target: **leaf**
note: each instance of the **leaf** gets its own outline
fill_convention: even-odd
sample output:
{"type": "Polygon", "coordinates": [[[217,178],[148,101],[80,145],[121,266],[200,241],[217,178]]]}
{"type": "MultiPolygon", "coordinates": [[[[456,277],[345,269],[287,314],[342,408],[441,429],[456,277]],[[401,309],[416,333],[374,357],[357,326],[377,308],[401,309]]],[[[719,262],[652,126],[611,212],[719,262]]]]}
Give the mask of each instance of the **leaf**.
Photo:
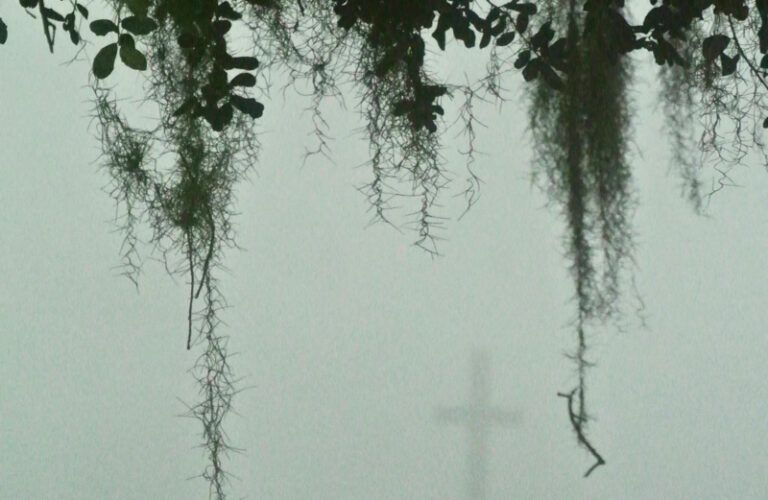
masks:
{"type": "Polygon", "coordinates": [[[736,71],[738,61],[740,57],[738,54],[732,58],[725,54],[721,54],[720,59],[722,71],[722,76],[728,76],[732,74],[736,71]]]}
{"type": "Polygon", "coordinates": [[[150,0],[126,0],[125,4],[126,3],[130,11],[136,16],[144,17],[147,16],[148,11],[150,3],[150,0]]]}
{"type": "Polygon", "coordinates": [[[42,7],[41,11],[44,19],[50,19],[61,22],[65,20],[61,14],[54,10],[50,8],[46,7],[42,7]]]}
{"type": "Polygon", "coordinates": [[[461,38],[463,41],[466,48],[470,48],[474,47],[476,39],[475,32],[467,28],[466,32],[462,32],[461,38]]]}
{"type": "Polygon", "coordinates": [[[89,12],[87,8],[76,2],[75,6],[80,13],[83,18],[87,19],[89,15],[89,12]]]}
{"type": "Polygon", "coordinates": [[[764,69],[768,69],[768,55],[764,55],[761,59],[760,63],[760,67],[764,69]]]}
{"type": "Polygon", "coordinates": [[[120,47],[120,57],[124,64],[132,69],[142,71],[146,70],[147,66],[147,61],[145,56],[133,46],[125,44],[120,47]]]}
{"type": "Polygon", "coordinates": [[[131,47],[131,48],[135,47],[135,41],[132,35],[128,33],[123,33],[119,36],[118,41],[118,45],[121,47],[125,46],[127,47],[131,47]]]}
{"type": "Polygon", "coordinates": [[[674,22],[674,19],[672,11],[666,4],[652,9],[647,13],[642,25],[642,31],[646,33],[659,26],[667,26],[674,22]]]}
{"type": "Polygon", "coordinates": [[[254,57],[230,57],[232,56],[226,58],[223,65],[225,69],[230,69],[255,70],[259,65],[259,61],[254,57]]]}
{"type": "Polygon", "coordinates": [[[422,95],[426,96],[427,99],[432,100],[438,97],[445,95],[447,92],[447,87],[440,85],[425,85],[422,89],[422,95]]]}
{"type": "Polygon", "coordinates": [[[539,59],[535,58],[529,62],[527,66],[523,70],[523,76],[526,81],[531,81],[535,79],[539,76],[539,71],[540,67],[539,66],[541,63],[539,59]]]}
{"type": "Polygon", "coordinates": [[[541,64],[539,69],[542,78],[546,84],[550,86],[554,90],[560,91],[564,90],[565,86],[564,82],[556,72],[547,64],[541,64]]]}
{"type": "Polygon", "coordinates": [[[78,45],[80,41],[80,36],[78,32],[73,28],[69,30],[69,33],[70,39],[74,45],[78,45]]]}
{"type": "Polygon", "coordinates": [[[218,90],[222,92],[227,92],[226,88],[228,80],[227,74],[225,70],[217,65],[215,65],[210,72],[208,76],[208,82],[213,88],[218,90]]]}
{"type": "Polygon", "coordinates": [[[410,48],[408,56],[409,60],[419,66],[423,65],[425,54],[425,46],[424,41],[420,37],[416,37],[413,42],[410,48]]]}
{"type": "Polygon", "coordinates": [[[566,50],[566,38],[561,38],[549,46],[548,50],[550,58],[555,59],[560,59],[564,58],[566,50]]]}
{"type": "Polygon", "coordinates": [[[508,45],[513,41],[515,37],[515,33],[514,31],[510,31],[498,37],[496,41],[496,45],[502,47],[508,45]]]}
{"type": "Polygon", "coordinates": [[[441,50],[445,51],[445,34],[447,30],[451,24],[451,20],[449,15],[445,13],[441,13],[438,19],[437,25],[435,29],[432,34],[432,36],[436,41],[441,50]]]}
{"type": "Polygon", "coordinates": [[[234,94],[230,96],[230,103],[237,109],[242,112],[247,114],[253,118],[256,119],[263,115],[264,105],[252,98],[245,98],[234,94]]]}
{"type": "Polygon", "coordinates": [[[528,16],[536,14],[537,10],[537,6],[534,4],[525,3],[521,4],[514,4],[511,2],[505,5],[506,8],[520,12],[520,13],[528,16]]]}
{"type": "Polygon", "coordinates": [[[207,106],[203,109],[203,115],[206,120],[211,126],[214,131],[220,132],[229,124],[232,118],[232,104],[226,103],[220,108],[215,105],[216,104],[207,106]]]}
{"type": "Polygon", "coordinates": [[[498,36],[504,32],[506,28],[506,17],[502,17],[496,25],[492,27],[491,31],[490,32],[492,36],[498,36]]]}
{"type": "Polygon", "coordinates": [[[122,27],[126,30],[135,35],[146,35],[157,29],[158,25],[153,19],[145,16],[130,16],[123,19],[121,22],[122,27]]]}
{"type": "Polygon", "coordinates": [[[62,27],[64,31],[69,31],[74,28],[75,17],[74,10],[73,12],[68,14],[65,16],[65,20],[62,27]]]}
{"type": "Polygon", "coordinates": [[[255,78],[252,74],[248,73],[240,73],[233,78],[229,83],[230,87],[240,86],[245,87],[251,87],[255,86],[256,82],[255,78]]]}
{"type": "Polygon", "coordinates": [[[211,25],[213,31],[216,35],[221,36],[225,35],[231,29],[232,23],[225,19],[212,22],[211,25]]]}
{"type": "MultiPolygon", "coordinates": [[[[470,9],[465,12],[468,22],[478,31],[482,31],[485,24],[487,21],[475,12],[470,9]]],[[[432,24],[427,22],[425,27],[428,27],[432,24]]]]}
{"type": "Polygon", "coordinates": [[[414,104],[413,101],[408,100],[400,100],[394,103],[392,107],[392,116],[399,117],[404,115],[414,108],[414,104]]]}
{"type": "Polygon", "coordinates": [[[228,125],[231,121],[233,116],[233,107],[231,103],[227,102],[219,109],[219,118],[221,122],[224,127],[228,125]]]}
{"type": "MultiPolygon", "coordinates": [[[[739,21],[743,21],[747,19],[749,14],[749,7],[745,6],[744,0],[739,1],[741,2],[727,2],[731,5],[726,4],[728,9],[722,9],[725,14],[733,16],[733,18],[739,21]]],[[[717,14],[718,8],[716,5],[715,11],[717,14]]],[[[759,4],[762,2],[755,2],[759,4]]]]}
{"type": "Polygon", "coordinates": [[[516,30],[520,33],[524,33],[528,27],[529,21],[529,16],[523,13],[517,16],[516,23],[515,22],[516,30]]]}
{"type": "Polygon", "coordinates": [[[220,17],[231,20],[238,20],[242,18],[242,14],[234,10],[229,2],[225,1],[218,5],[215,11],[217,16],[220,17]]]}
{"type": "Polygon", "coordinates": [[[764,19],[762,24],[758,31],[759,48],[761,53],[766,53],[768,50],[768,19],[764,19]]]}
{"type": "Polygon", "coordinates": [[[521,69],[527,65],[530,60],[531,56],[531,50],[525,50],[520,52],[517,59],[514,64],[515,69],[521,69]]]}
{"type": "Polygon", "coordinates": [[[703,40],[702,47],[704,57],[706,62],[711,62],[721,54],[728,46],[730,42],[730,38],[727,35],[717,34],[706,38],[703,40]]]}
{"type": "Polygon", "coordinates": [[[497,20],[500,16],[501,15],[501,11],[499,7],[494,6],[489,12],[486,21],[489,25],[490,24],[497,20]]]}
{"type": "Polygon", "coordinates": [[[440,49],[444,51],[445,49],[445,31],[439,31],[437,30],[432,33],[432,36],[436,41],[440,49]]]}
{"type": "Polygon", "coordinates": [[[27,9],[31,9],[37,7],[38,3],[38,0],[19,0],[22,7],[27,9]]]}
{"type": "Polygon", "coordinates": [[[537,49],[545,47],[554,36],[555,34],[551,27],[551,22],[547,21],[539,29],[535,35],[530,38],[530,43],[533,49],[537,49]]]}
{"type": "Polygon", "coordinates": [[[117,43],[111,43],[100,50],[94,58],[92,69],[95,77],[99,79],[103,79],[109,76],[113,71],[118,49],[117,43]]]}
{"type": "Polygon", "coordinates": [[[348,30],[354,25],[357,20],[356,16],[350,15],[340,15],[337,24],[338,27],[343,29],[348,30]]]}
{"type": "Polygon", "coordinates": [[[113,21],[106,19],[99,19],[101,20],[96,20],[90,23],[90,30],[98,36],[103,36],[111,32],[117,33],[118,29],[117,25],[113,21]]]}
{"type": "Polygon", "coordinates": [[[7,26],[2,19],[1,17],[0,19],[0,44],[4,44],[7,40],[8,35],[7,26]]]}
{"type": "Polygon", "coordinates": [[[490,29],[486,29],[483,33],[479,46],[480,49],[487,47],[490,42],[491,38],[491,33],[490,29]]]}
{"type": "Polygon", "coordinates": [[[768,118],[766,118],[763,123],[762,125],[764,129],[765,128],[768,129],[768,118]]]}

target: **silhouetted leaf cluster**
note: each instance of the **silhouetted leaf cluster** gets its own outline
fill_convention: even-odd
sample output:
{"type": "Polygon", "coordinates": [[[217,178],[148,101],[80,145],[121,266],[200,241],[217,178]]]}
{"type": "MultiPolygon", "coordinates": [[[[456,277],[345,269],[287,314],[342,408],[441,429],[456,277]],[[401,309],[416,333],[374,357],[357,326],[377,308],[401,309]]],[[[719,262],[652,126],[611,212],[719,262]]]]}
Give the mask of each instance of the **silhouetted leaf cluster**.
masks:
{"type": "MultiPolygon", "coordinates": [[[[444,51],[448,32],[467,48],[506,47],[518,39],[522,49],[515,64],[527,82],[541,77],[552,89],[563,90],[563,74],[567,71],[565,37],[552,31],[549,22],[544,20],[532,36],[526,36],[533,19],[539,13],[538,2],[514,0],[494,6],[482,15],[477,0],[333,0],[338,27],[348,30],[366,27],[370,45],[383,49],[375,68],[377,76],[382,77],[400,64],[406,65],[415,94],[400,100],[397,109],[416,128],[436,129],[435,120],[442,108],[434,101],[446,93],[420,87],[419,73],[424,63],[424,30],[429,30],[440,48],[444,51]]],[[[190,2],[183,0],[126,0],[123,4],[131,14],[117,23],[108,19],[99,19],[90,24],[91,31],[98,36],[116,33],[118,40],[103,47],[93,59],[93,73],[101,80],[111,75],[118,53],[125,66],[141,71],[147,68],[146,54],[137,48],[137,41],[157,28],[157,23],[169,18],[179,27],[178,43],[192,54],[211,47],[217,54],[215,73],[230,69],[254,70],[258,64],[254,58],[234,57],[226,52],[226,37],[233,23],[242,19],[244,13],[229,1],[205,0],[190,2]]],[[[599,28],[606,57],[614,62],[631,51],[642,49],[651,51],[657,64],[686,66],[687,62],[678,51],[692,23],[703,18],[704,12],[711,8],[715,14],[737,22],[748,21],[750,9],[757,8],[761,21],[758,36],[760,52],[768,55],[768,2],[757,0],[752,5],[744,0],[649,0],[653,6],[640,25],[632,26],[621,13],[625,0],[586,0],[579,2],[585,14],[584,32],[599,28]],[[595,21],[602,16],[610,17],[610,22],[595,21]]],[[[261,116],[263,105],[248,97],[233,97],[232,88],[249,86],[247,79],[221,85],[221,75],[211,75],[210,86],[201,92],[200,99],[181,110],[205,118],[217,131],[228,125],[233,108],[255,117],[261,116]]],[[[44,0],[18,0],[23,8],[40,10],[47,42],[52,51],[57,26],[68,32],[72,43],[79,44],[81,37],[76,25],[77,15],[88,18],[88,10],[75,1],[72,12],[65,15],[45,5],[44,0]]],[[[742,56],[736,53],[727,53],[729,34],[716,34],[704,40],[702,48],[706,61],[718,60],[723,77],[735,73],[742,56]]],[[[261,9],[282,8],[277,0],[245,0],[239,4],[261,9]]],[[[0,18],[0,45],[7,40],[7,27],[0,18]]],[[[768,68],[768,60],[763,60],[760,68],[768,68]]]]}
{"type": "Polygon", "coordinates": [[[122,62],[128,67],[135,70],[142,71],[147,70],[147,60],[145,54],[136,48],[136,37],[144,36],[157,29],[158,25],[156,21],[148,15],[149,1],[132,0],[125,3],[131,14],[121,19],[119,27],[114,21],[107,19],[99,19],[90,23],[90,29],[96,36],[106,36],[111,33],[118,35],[118,41],[104,46],[97,54],[94,59],[92,69],[95,77],[99,79],[107,78],[113,71],[118,52],[122,62]]]}
{"type": "MultiPolygon", "coordinates": [[[[240,73],[228,82],[227,70],[238,69],[249,71],[258,68],[258,60],[254,57],[234,57],[227,52],[226,36],[232,27],[232,22],[243,17],[228,1],[220,2],[208,0],[193,5],[175,0],[152,2],[148,0],[130,0],[125,3],[131,15],[121,18],[118,24],[110,19],[99,19],[90,23],[90,31],[98,36],[117,35],[117,41],[101,48],[93,59],[92,69],[95,77],[103,80],[112,74],[118,54],[122,62],[129,68],[140,71],[148,69],[146,55],[136,47],[136,41],[158,29],[159,23],[174,22],[179,32],[177,40],[179,47],[185,50],[194,65],[206,50],[212,50],[215,57],[215,63],[210,72],[207,84],[200,88],[199,97],[188,100],[175,112],[177,117],[188,113],[195,117],[203,117],[215,131],[220,131],[232,121],[233,108],[256,119],[263,114],[263,105],[254,99],[233,93],[234,88],[246,88],[255,86],[255,77],[249,73],[240,73]]],[[[268,2],[249,2],[268,7],[268,2]]]]}
{"type": "MultiPolygon", "coordinates": [[[[62,29],[69,34],[70,40],[74,45],[78,45],[81,40],[80,34],[75,24],[77,19],[78,14],[83,18],[87,19],[89,12],[87,8],[76,2],[72,2],[72,11],[63,16],[59,11],[47,6],[44,0],[19,0],[20,5],[26,9],[33,9],[37,8],[42,20],[44,35],[50,51],[53,52],[57,25],[60,24],[62,29]]],[[[7,27],[0,18],[0,44],[4,43],[7,38],[7,27]]]]}

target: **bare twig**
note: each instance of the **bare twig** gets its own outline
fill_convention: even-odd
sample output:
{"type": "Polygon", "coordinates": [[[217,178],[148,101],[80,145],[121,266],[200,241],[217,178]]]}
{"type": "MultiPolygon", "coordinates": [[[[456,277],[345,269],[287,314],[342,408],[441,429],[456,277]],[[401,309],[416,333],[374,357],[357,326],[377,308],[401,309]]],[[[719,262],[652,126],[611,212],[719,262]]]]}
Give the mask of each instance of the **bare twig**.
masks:
{"type": "Polygon", "coordinates": [[[577,435],[578,442],[582,445],[589,451],[596,461],[585,473],[583,477],[587,477],[598,467],[607,463],[585,436],[582,425],[583,421],[582,417],[574,412],[573,405],[573,400],[578,388],[574,388],[570,393],[557,393],[558,396],[567,399],[569,418],[573,428],[577,435]]]}

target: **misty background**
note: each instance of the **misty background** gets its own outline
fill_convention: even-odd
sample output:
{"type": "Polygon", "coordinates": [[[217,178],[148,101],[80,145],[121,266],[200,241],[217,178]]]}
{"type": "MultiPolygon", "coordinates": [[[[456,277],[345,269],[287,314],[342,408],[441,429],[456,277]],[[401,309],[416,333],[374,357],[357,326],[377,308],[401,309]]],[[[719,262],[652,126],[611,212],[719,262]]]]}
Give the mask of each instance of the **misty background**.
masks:
{"type": "MultiPolygon", "coordinates": [[[[560,392],[575,384],[574,367],[564,355],[574,349],[572,286],[563,252],[564,224],[530,180],[531,154],[519,74],[505,80],[517,100],[477,110],[487,129],[479,130],[477,172],[484,181],[481,200],[460,220],[465,161],[457,151],[466,147],[456,127],[445,131],[443,154],[456,182],[442,197],[447,223],[437,260],[411,245],[416,233],[372,225],[366,199],[355,189],[373,178],[365,166],[367,147],[351,93],[346,112],[330,101],[323,109],[331,127],[333,163],[318,155],[302,166],[303,149],[314,146],[308,100],[274,90],[257,125],[264,149],[249,182],[240,184],[234,222],[240,249],[229,250],[218,276],[229,305],[220,332],[230,335],[231,364],[242,390],[225,425],[232,444],[245,450],[227,460],[233,499],[461,499],[466,489],[468,429],[439,422],[438,409],[469,402],[473,352],[488,352],[491,403],[519,416],[515,424],[491,429],[488,450],[487,498],[761,498],[768,492],[768,367],[766,249],[768,238],[768,176],[759,161],[729,172],[736,185],[716,193],[702,218],[683,200],[655,102],[654,70],[643,53],[633,93],[636,131],[632,157],[639,205],[635,216],[637,285],[647,329],[630,308],[623,333],[611,325],[589,331],[595,368],[588,374],[591,440],[608,462],[585,480],[581,476],[593,461],[577,446],[560,392]]],[[[196,384],[188,372],[199,353],[186,350],[186,277],[169,278],[161,262],[147,258],[138,289],[119,273],[121,236],[114,223],[115,204],[104,190],[110,181],[99,165],[86,61],[64,64],[76,50],[62,42],[50,56],[38,25],[15,4],[1,13],[12,32],[0,58],[0,199],[3,215],[0,220],[0,497],[4,499],[205,499],[208,485],[193,477],[205,467],[198,421],[180,417],[196,399],[196,384]]],[[[438,73],[459,82],[471,54],[458,51],[433,62],[438,73]]],[[[141,77],[120,65],[109,82],[123,98],[140,87],[141,77]]],[[[702,172],[706,185],[719,175],[708,167],[702,172]]],[[[457,108],[447,105],[448,124],[457,108]]]]}

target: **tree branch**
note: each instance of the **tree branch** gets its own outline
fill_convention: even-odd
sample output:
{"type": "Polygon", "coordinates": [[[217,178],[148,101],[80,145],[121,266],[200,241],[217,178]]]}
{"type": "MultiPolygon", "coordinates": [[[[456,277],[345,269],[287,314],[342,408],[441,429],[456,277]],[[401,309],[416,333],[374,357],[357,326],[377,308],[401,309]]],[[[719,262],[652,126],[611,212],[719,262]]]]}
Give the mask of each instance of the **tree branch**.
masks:
{"type": "Polygon", "coordinates": [[[573,409],[573,399],[577,389],[573,389],[570,393],[557,393],[558,396],[567,399],[569,418],[573,428],[577,435],[578,442],[584,446],[589,451],[596,461],[586,472],[583,476],[586,478],[598,467],[607,463],[588,440],[584,434],[582,425],[583,421],[580,415],[576,414],[573,409]]]}

